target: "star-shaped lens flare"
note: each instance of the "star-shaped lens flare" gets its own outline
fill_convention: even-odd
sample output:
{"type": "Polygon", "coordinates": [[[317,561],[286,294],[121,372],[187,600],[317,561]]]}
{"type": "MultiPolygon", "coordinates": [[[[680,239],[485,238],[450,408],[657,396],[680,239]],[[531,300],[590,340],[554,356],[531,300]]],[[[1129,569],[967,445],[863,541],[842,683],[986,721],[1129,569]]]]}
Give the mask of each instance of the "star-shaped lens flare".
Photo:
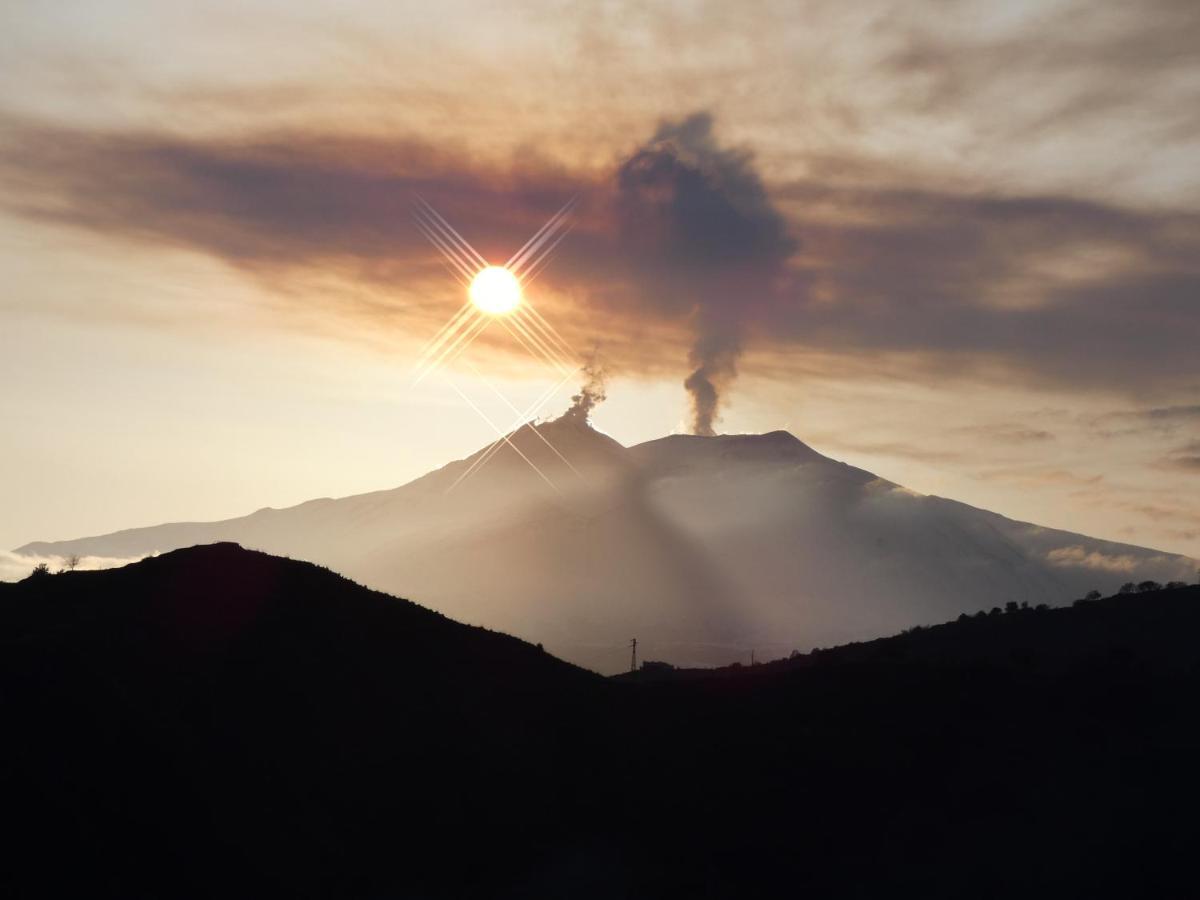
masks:
{"type": "Polygon", "coordinates": [[[470,300],[482,311],[494,315],[503,315],[512,312],[521,301],[521,290],[519,280],[504,266],[489,266],[476,274],[471,282],[469,289],[470,300]]]}
{"type": "Polygon", "coordinates": [[[474,374],[518,416],[508,430],[502,430],[452,381],[453,390],[499,434],[497,438],[451,486],[450,491],[481,468],[503,446],[510,446],[556,492],[559,488],[510,440],[514,430],[526,425],[578,476],[579,472],[529,421],[579,370],[577,354],[530,302],[524,290],[546,266],[550,254],[572,229],[570,217],[578,198],[573,198],[564,205],[503,265],[491,264],[423,198],[416,196],[413,213],[418,228],[440,252],[452,276],[466,288],[469,299],[431,339],[419,355],[414,374],[414,385],[459,359],[471,345],[491,324],[498,324],[535,358],[547,363],[561,378],[523,413],[473,367],[474,374]]]}

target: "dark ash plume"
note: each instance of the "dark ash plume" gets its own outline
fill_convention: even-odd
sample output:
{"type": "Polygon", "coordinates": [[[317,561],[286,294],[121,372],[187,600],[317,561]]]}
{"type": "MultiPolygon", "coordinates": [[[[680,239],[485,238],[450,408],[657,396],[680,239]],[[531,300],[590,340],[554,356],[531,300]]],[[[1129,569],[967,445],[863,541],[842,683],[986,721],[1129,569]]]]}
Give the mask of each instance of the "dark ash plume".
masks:
{"type": "Polygon", "coordinates": [[[606,391],[606,373],[594,358],[587,361],[582,369],[586,379],[578,394],[572,396],[572,406],[564,413],[562,418],[581,421],[586,424],[589,420],[591,411],[607,398],[606,391]]]}
{"type": "Polygon", "coordinates": [[[734,376],[748,328],[764,316],[788,258],[797,249],[781,214],[773,208],[748,152],[720,148],[713,137],[711,116],[701,112],[678,122],[662,124],[650,142],[628,159],[618,171],[618,211],[627,248],[642,275],[649,280],[647,300],[669,313],[690,314],[696,338],[688,356],[694,369],[683,383],[691,395],[693,433],[713,435],[720,407],[722,390],[734,376]]]}
{"type": "Polygon", "coordinates": [[[692,408],[692,433],[704,436],[712,436],[716,433],[713,426],[717,418],[719,399],[719,385],[728,384],[736,374],[736,360],[741,347],[725,338],[714,347],[705,346],[706,340],[702,336],[689,354],[689,363],[697,367],[684,381],[685,389],[690,393],[692,408]]]}

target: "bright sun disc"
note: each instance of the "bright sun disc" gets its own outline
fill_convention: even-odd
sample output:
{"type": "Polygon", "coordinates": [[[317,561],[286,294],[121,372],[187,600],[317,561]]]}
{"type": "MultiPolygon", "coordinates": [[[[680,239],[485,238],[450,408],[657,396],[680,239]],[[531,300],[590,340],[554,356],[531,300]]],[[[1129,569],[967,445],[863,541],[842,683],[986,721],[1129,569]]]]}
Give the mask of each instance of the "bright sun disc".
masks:
{"type": "Polygon", "coordinates": [[[474,305],[484,312],[495,315],[503,315],[511,312],[519,305],[521,297],[520,286],[517,279],[508,269],[501,266],[488,266],[475,275],[469,289],[469,296],[474,305]]]}

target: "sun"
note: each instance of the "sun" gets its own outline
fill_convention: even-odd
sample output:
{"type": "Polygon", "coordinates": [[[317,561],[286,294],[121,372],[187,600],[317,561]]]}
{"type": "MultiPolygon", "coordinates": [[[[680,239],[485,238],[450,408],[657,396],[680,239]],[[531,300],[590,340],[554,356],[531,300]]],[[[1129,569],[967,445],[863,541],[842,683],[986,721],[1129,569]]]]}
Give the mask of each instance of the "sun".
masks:
{"type": "Polygon", "coordinates": [[[475,275],[469,287],[469,296],[474,305],[483,312],[495,315],[502,315],[510,313],[520,304],[521,298],[520,284],[515,275],[503,266],[488,266],[475,275]]]}

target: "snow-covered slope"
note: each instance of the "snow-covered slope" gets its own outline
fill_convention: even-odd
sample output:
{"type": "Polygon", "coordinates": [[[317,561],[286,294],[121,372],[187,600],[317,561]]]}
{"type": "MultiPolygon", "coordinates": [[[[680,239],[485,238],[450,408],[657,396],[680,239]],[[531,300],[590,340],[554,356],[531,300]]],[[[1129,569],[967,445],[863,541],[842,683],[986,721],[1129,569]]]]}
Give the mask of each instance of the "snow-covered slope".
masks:
{"type": "Polygon", "coordinates": [[[626,665],[628,640],[636,636],[643,656],[690,665],[728,663],[757,649],[759,657],[880,635],[1008,602],[1065,603],[1094,587],[1108,593],[1124,581],[1192,579],[1194,560],[1023,523],[952,501],[921,495],[821,455],[787,433],[701,437],[677,435],[627,448],[569,416],[518,432],[484,465],[464,479],[479,453],[395,489],[339,499],[324,499],[221,522],[172,524],[65,542],[28,544],[17,553],[127,557],[220,540],[319,562],[371,586],[417,600],[456,619],[516,634],[572,661],[610,673],[626,665]]]}

